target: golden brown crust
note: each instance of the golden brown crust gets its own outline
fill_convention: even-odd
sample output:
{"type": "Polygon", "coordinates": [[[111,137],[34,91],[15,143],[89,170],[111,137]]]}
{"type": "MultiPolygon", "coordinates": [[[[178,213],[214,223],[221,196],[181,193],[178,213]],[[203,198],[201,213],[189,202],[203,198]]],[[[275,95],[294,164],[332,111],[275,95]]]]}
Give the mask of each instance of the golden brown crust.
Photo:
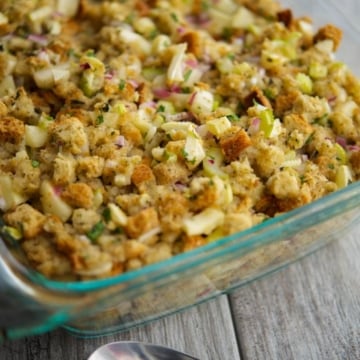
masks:
{"type": "Polygon", "coordinates": [[[323,40],[327,40],[328,39],[333,41],[334,45],[334,50],[335,52],[338,48],[342,39],[343,34],[341,30],[337,27],[331,24],[328,24],[318,30],[314,37],[314,42],[316,43],[323,40]]]}
{"type": "Polygon", "coordinates": [[[5,214],[4,218],[8,223],[10,225],[21,230],[25,238],[30,238],[35,237],[41,233],[43,225],[45,221],[45,217],[42,213],[35,209],[31,206],[27,204],[22,204],[18,206],[13,212],[5,214]]]}
{"type": "Polygon", "coordinates": [[[127,234],[131,239],[135,239],[150,230],[159,226],[159,221],[157,212],[154,207],[150,207],[140,211],[140,212],[128,218],[128,222],[126,226],[125,225],[125,230],[127,234]]]}
{"type": "Polygon", "coordinates": [[[244,104],[245,108],[253,107],[255,103],[257,103],[266,107],[272,110],[272,106],[269,100],[264,94],[262,90],[258,88],[254,88],[245,98],[244,100],[244,104]]]}
{"type": "Polygon", "coordinates": [[[238,128],[234,128],[223,136],[220,140],[220,146],[224,154],[227,161],[234,161],[238,158],[242,151],[251,145],[251,140],[245,130],[238,128]]]}
{"type": "Polygon", "coordinates": [[[61,194],[61,196],[67,203],[73,207],[77,208],[82,208],[89,209],[93,204],[93,192],[90,186],[85,183],[75,183],[69,184],[61,194]]]}
{"type": "Polygon", "coordinates": [[[153,182],[155,181],[155,177],[151,168],[147,165],[143,163],[142,163],[136,166],[135,166],[135,167],[131,177],[131,180],[134,185],[138,187],[143,183],[146,182],[153,182]]]}
{"type": "Polygon", "coordinates": [[[192,31],[187,31],[181,38],[181,42],[183,42],[187,43],[187,48],[190,53],[194,54],[196,58],[200,59],[203,55],[203,51],[204,45],[203,40],[198,32],[192,31]]]}
{"type": "Polygon", "coordinates": [[[13,144],[17,144],[21,142],[23,140],[25,133],[25,124],[20,120],[14,117],[10,116],[6,116],[1,118],[0,119],[0,141],[6,143],[4,142],[9,142],[13,144]]]}
{"type": "Polygon", "coordinates": [[[286,27],[290,28],[293,20],[293,15],[291,9],[285,9],[278,11],[277,14],[276,13],[278,21],[282,22],[286,27]]]}

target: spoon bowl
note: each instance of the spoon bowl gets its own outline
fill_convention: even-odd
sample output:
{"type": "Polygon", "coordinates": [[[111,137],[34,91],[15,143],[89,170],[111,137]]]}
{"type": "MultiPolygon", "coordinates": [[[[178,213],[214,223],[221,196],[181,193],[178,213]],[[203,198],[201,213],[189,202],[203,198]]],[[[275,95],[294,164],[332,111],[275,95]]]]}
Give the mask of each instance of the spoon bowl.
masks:
{"type": "Polygon", "coordinates": [[[120,341],[109,343],[100,347],[91,354],[88,360],[199,360],[199,359],[189,355],[167,347],[163,346],[139,342],[133,341],[120,341]]]}

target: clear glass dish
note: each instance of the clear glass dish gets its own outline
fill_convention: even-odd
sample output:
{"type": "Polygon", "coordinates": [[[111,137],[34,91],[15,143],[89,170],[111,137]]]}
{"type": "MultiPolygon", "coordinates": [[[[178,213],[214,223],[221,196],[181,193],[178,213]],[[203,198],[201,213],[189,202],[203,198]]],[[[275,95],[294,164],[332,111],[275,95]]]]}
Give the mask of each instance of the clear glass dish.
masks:
{"type": "MultiPolygon", "coordinates": [[[[111,278],[81,282],[63,282],[51,281],[21,265],[8,251],[0,240],[0,337],[15,338],[47,331],[61,325],[78,336],[97,336],[130,328],[194,305],[245,284],[280,268],[312,252],[332,240],[341,238],[342,234],[360,221],[360,181],[350,185],[346,188],[305,206],[274,218],[245,231],[232,235],[202,247],[179,255],[171,259],[111,278]]],[[[349,14],[356,14],[357,2],[348,0],[347,14],[340,9],[335,1],[307,1],[283,0],[282,4],[293,9],[297,15],[307,15],[312,17],[317,25],[332,22],[344,30],[344,38],[338,57],[349,65],[358,76],[360,71],[356,67],[360,52],[360,28],[349,14]]]]}

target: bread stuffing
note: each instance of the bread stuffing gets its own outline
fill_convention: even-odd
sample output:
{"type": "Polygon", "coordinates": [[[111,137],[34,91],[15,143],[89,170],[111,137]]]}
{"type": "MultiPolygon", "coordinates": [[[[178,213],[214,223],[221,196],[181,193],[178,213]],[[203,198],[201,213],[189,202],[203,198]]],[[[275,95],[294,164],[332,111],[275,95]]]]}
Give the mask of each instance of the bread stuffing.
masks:
{"type": "Polygon", "coordinates": [[[22,249],[29,265],[48,278],[67,281],[88,280],[112,276],[170,258],[236,232],[244,230],[339,190],[360,179],[360,83],[347,65],[337,59],[336,52],[341,45],[342,31],[333,24],[325,24],[317,30],[308,17],[297,18],[293,12],[272,0],[251,1],[245,0],[138,0],[106,1],[86,0],[1,0],[0,7],[0,209],[3,221],[2,232],[9,233],[22,249]]]}

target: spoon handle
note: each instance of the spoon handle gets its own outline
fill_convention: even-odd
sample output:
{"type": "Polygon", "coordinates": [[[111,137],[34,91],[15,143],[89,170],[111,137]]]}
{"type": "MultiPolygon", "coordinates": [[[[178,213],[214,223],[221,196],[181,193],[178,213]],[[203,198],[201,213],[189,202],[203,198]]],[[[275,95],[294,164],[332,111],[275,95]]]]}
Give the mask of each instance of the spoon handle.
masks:
{"type": "Polygon", "coordinates": [[[156,345],[132,341],[120,341],[107,344],[97,349],[87,360],[199,360],[199,359],[173,349],[167,347],[156,345]]]}

